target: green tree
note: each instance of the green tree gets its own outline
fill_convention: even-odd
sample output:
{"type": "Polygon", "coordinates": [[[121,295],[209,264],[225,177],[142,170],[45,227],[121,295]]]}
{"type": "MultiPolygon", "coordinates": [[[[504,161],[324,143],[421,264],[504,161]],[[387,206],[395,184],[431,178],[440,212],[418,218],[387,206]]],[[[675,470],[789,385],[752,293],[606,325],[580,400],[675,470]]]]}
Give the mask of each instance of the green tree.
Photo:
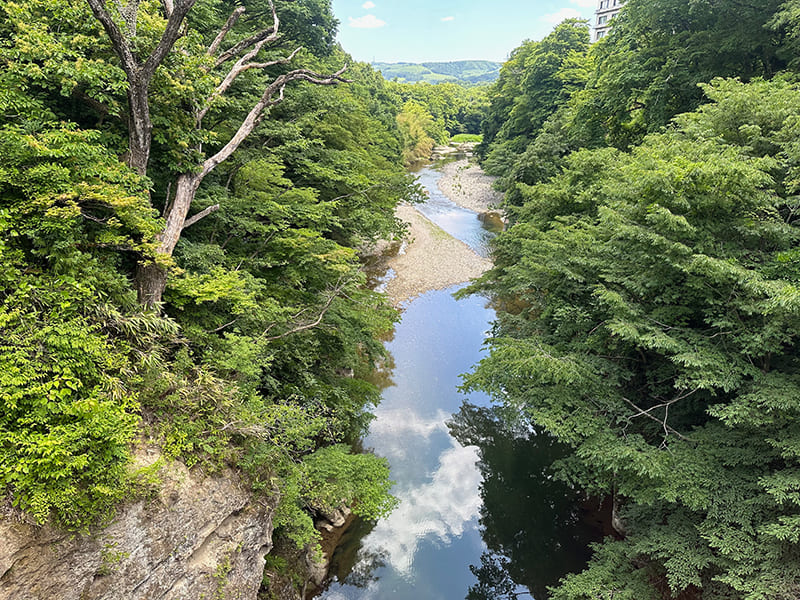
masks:
{"type": "Polygon", "coordinates": [[[649,136],[629,153],[608,149],[575,152],[566,159],[564,172],[537,186],[519,185],[525,204],[515,211],[516,224],[497,240],[494,268],[475,289],[491,290],[501,309],[491,354],[467,380],[572,446],[572,454],[560,464],[564,475],[590,492],[613,493],[624,505],[625,542],[608,542],[598,550],[589,571],[569,578],[555,593],[554,598],[656,597],[662,587],[675,594],[701,588],[704,597],[792,598],[800,588],[796,493],[798,384],[797,246],[797,129],[800,122],[800,89],[780,78],[774,82],[718,80],[703,89],[715,102],[678,118],[672,130],[649,136]]]}
{"type": "Polygon", "coordinates": [[[138,305],[120,266],[136,254],[153,255],[152,237],[158,229],[158,220],[148,207],[145,186],[99,142],[100,135],[64,125],[49,124],[32,131],[5,122],[0,130],[0,231],[0,381],[0,485],[16,505],[32,514],[41,523],[50,520],[75,529],[110,514],[118,501],[129,493],[128,448],[139,428],[138,398],[142,391],[142,374],[160,361],[160,341],[176,336],[175,324],[158,317],[138,314],[138,305]]]}
{"type": "MultiPolygon", "coordinates": [[[[451,83],[442,83],[434,85],[426,83],[399,83],[391,82],[391,89],[397,93],[403,101],[412,100],[424,106],[436,122],[444,128],[451,137],[459,133],[467,133],[478,134],[485,111],[488,106],[486,94],[487,86],[480,86],[466,87],[462,85],[451,83]]],[[[441,140],[442,144],[448,140],[441,140]]]]}
{"type": "MultiPolygon", "coordinates": [[[[170,106],[177,98],[190,108],[183,139],[179,139],[179,162],[170,166],[177,174],[173,194],[169,197],[164,211],[165,227],[157,236],[156,260],[144,260],[135,274],[140,301],[150,308],[160,303],[168,275],[167,266],[183,230],[216,209],[212,206],[190,217],[189,212],[201,183],[215,169],[230,158],[260,123],[270,108],[282,100],[286,85],[294,81],[305,81],[320,85],[332,85],[342,81],[343,68],[331,75],[323,76],[307,69],[295,69],[277,74],[270,73],[270,69],[291,63],[301,48],[281,57],[272,54],[280,39],[278,11],[270,0],[267,7],[257,3],[255,11],[271,14],[270,26],[257,22],[254,27],[243,16],[248,8],[237,6],[219,27],[205,23],[205,27],[184,30],[195,23],[186,19],[197,0],[172,0],[156,10],[135,0],[109,10],[104,0],[88,0],[95,18],[102,24],[127,80],[128,165],[143,176],[148,174],[154,124],[150,106],[157,69],[170,67],[168,93],[160,98],[162,107],[170,106]],[[228,121],[233,127],[223,132],[208,129],[203,123],[212,119],[238,78],[252,71],[267,73],[256,84],[260,91],[238,122],[228,121]],[[179,81],[192,81],[190,85],[174,85],[179,81]]],[[[155,132],[163,138],[174,136],[174,132],[155,132]]]]}
{"type": "Polygon", "coordinates": [[[717,77],[739,77],[745,80],[758,76],[771,77],[786,66],[785,38],[782,31],[768,28],[782,0],[743,3],[733,0],[687,2],[683,0],[629,0],[617,18],[612,33],[596,45],[597,67],[582,101],[580,120],[590,122],[605,132],[606,142],[621,148],[639,141],[645,133],[658,131],[677,114],[693,110],[704,101],[702,92],[697,85],[717,77]]]}
{"type": "MultiPolygon", "coordinates": [[[[382,297],[366,289],[358,252],[371,242],[401,231],[393,215],[395,204],[414,190],[402,166],[395,97],[366,64],[351,67],[358,82],[325,95],[315,86],[301,87],[243,140],[231,157],[205,176],[194,197],[195,214],[184,223],[170,265],[159,250],[165,222],[158,217],[177,177],[192,173],[201,160],[200,143],[212,156],[232,139],[267,87],[287,72],[284,64],[246,66],[248,60],[279,61],[287,55],[279,47],[257,57],[275,31],[269,4],[249,3],[250,19],[220,1],[194,2],[181,35],[152,75],[146,98],[154,131],[147,161],[147,178],[125,164],[129,145],[130,80],[86,4],[25,0],[0,6],[0,214],[5,235],[0,248],[3,418],[0,422],[0,477],[3,492],[41,521],[52,520],[73,528],[92,523],[133,492],[128,460],[132,444],[143,436],[160,445],[167,456],[212,470],[226,464],[246,470],[254,488],[279,493],[285,505],[299,508],[285,528],[310,533],[310,514],[302,511],[316,492],[302,483],[308,470],[304,460],[325,446],[354,440],[366,425],[379,392],[363,379],[383,351],[379,338],[397,316],[382,297]],[[153,260],[172,273],[160,315],[142,309],[132,282],[137,264],[153,260]],[[195,104],[223,84],[207,51],[223,29],[222,53],[244,70],[211,107],[195,104]],[[249,37],[265,15],[269,21],[261,40],[249,37]],[[194,119],[207,108],[202,129],[194,119]]],[[[287,46],[301,42],[319,53],[302,59],[327,72],[350,59],[331,44],[333,21],[328,2],[310,1],[277,8],[287,46]]],[[[170,23],[159,3],[132,3],[116,22],[126,40],[136,26],[134,62],[155,52],[170,23]]],[[[361,467],[343,470],[340,483],[375,506],[387,501],[379,458],[342,458],[361,467]],[[346,478],[372,473],[361,485],[346,478]]]]}
{"type": "Polygon", "coordinates": [[[492,174],[501,175],[513,164],[517,157],[538,135],[549,118],[577,91],[582,89],[589,74],[586,55],[589,45],[588,27],[584,20],[568,19],[561,23],[547,36],[539,42],[525,42],[512,56],[502,69],[500,78],[490,93],[492,100],[488,117],[484,125],[484,139],[480,152],[485,158],[483,162],[484,168],[492,174]]]}
{"type": "Polygon", "coordinates": [[[420,161],[429,159],[433,148],[438,143],[444,143],[446,135],[441,124],[437,124],[429,112],[420,104],[410,99],[403,105],[402,110],[397,117],[397,124],[400,131],[403,145],[403,159],[405,164],[410,165],[420,161]]]}

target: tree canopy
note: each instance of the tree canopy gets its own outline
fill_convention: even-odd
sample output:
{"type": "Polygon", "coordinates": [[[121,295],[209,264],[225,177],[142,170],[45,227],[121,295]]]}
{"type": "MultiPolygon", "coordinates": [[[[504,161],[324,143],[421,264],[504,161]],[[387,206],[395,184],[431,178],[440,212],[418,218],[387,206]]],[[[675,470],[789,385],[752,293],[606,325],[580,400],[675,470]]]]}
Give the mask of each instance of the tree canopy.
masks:
{"type": "Polygon", "coordinates": [[[302,546],[315,537],[310,514],[344,502],[369,519],[391,508],[386,463],[371,455],[351,455],[348,444],[363,431],[379,393],[365,378],[384,351],[379,339],[397,317],[384,298],[367,288],[359,256],[372,242],[401,232],[393,207],[416,192],[401,162],[402,136],[397,124],[400,101],[371,67],[356,63],[333,43],[337,23],[326,0],[268,3],[256,0],[235,6],[218,0],[113,3],[22,0],[0,6],[0,279],[0,399],[0,481],[6,497],[41,521],[80,529],[110,516],[119,502],[144,492],[143,475],[132,468],[130,457],[136,443],[155,443],[166,456],[209,471],[230,465],[247,473],[253,489],[280,495],[278,529],[302,546]],[[158,311],[137,300],[136,271],[149,263],[168,273],[158,311]],[[172,252],[163,252],[164,236],[182,176],[196,183],[172,252]],[[149,149],[136,160],[134,112],[145,102],[150,113],[149,149]],[[206,165],[239,134],[249,117],[254,125],[212,170],[206,165]],[[336,80],[345,63],[350,84],[319,87],[318,72],[336,80]],[[161,52],[145,83],[137,82],[147,61],[161,52]],[[181,33],[159,51],[175,22],[181,33]],[[262,112],[252,115],[270,88],[262,112]],[[110,37],[116,26],[122,41],[110,37]]]}
{"type": "MultiPolygon", "coordinates": [[[[512,226],[494,244],[495,267],[471,289],[491,293],[499,310],[489,355],[467,379],[467,387],[487,390],[508,410],[570,446],[569,454],[555,463],[561,478],[588,493],[615,498],[621,541],[607,537],[584,572],[568,576],[551,591],[551,598],[794,598],[800,589],[797,481],[798,339],[797,286],[798,124],[800,120],[800,87],[789,63],[794,3],[685,2],[628,0],[608,37],[589,48],[558,51],[570,85],[559,89],[552,78],[532,89],[538,94],[561,92],[556,101],[532,103],[524,82],[534,76],[541,42],[527,42],[512,55],[491,94],[490,115],[484,126],[484,164],[499,176],[512,226]],[[525,106],[545,110],[539,117],[514,120],[515,111],[525,106]]],[[[486,573],[512,572],[501,554],[486,573]]]]}

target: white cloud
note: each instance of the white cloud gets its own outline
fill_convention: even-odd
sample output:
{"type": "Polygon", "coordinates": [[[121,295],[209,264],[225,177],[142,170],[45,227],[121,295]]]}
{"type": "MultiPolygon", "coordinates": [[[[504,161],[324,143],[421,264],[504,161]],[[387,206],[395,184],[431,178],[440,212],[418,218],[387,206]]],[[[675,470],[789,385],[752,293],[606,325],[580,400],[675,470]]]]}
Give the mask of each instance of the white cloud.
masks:
{"type": "Polygon", "coordinates": [[[357,18],[348,17],[350,27],[370,29],[383,27],[386,23],[386,22],[370,14],[357,18]]]}
{"type": "Polygon", "coordinates": [[[375,3],[370,0],[367,0],[361,7],[367,10],[368,10],[372,9],[376,7],[375,3]]]}
{"type": "Polygon", "coordinates": [[[452,21],[456,18],[453,16],[442,17],[441,21],[446,22],[452,21]]]}
{"type": "Polygon", "coordinates": [[[406,490],[392,490],[400,500],[400,505],[386,519],[382,520],[363,542],[362,552],[381,554],[398,573],[408,577],[413,571],[414,559],[420,543],[425,539],[445,546],[454,538],[461,537],[470,526],[476,526],[481,504],[480,485],[482,478],[476,463],[479,459],[477,448],[473,446],[463,447],[452,439],[451,446],[441,454],[439,466],[428,483],[406,490]]]}
{"type": "Polygon", "coordinates": [[[541,18],[546,22],[554,24],[557,24],[568,18],[580,18],[582,17],[581,13],[576,10],[572,8],[564,8],[555,13],[545,15],[541,18]]]}
{"type": "Polygon", "coordinates": [[[583,8],[597,8],[597,0],[570,0],[571,3],[583,8]]]}

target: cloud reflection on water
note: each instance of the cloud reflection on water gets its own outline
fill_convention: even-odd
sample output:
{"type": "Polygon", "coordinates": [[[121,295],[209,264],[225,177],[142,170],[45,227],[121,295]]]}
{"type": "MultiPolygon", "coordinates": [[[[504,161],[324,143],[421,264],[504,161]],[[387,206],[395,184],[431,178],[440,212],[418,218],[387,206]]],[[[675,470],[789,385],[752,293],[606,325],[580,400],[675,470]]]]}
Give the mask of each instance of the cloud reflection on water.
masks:
{"type": "Polygon", "coordinates": [[[449,437],[446,421],[451,415],[439,409],[433,418],[425,418],[409,409],[403,409],[381,410],[376,411],[376,418],[370,425],[370,433],[366,441],[368,445],[372,442],[378,442],[380,449],[380,454],[394,463],[409,460],[409,446],[417,447],[422,443],[429,443],[434,434],[443,434],[449,437]],[[410,445],[410,439],[415,442],[410,445]]]}
{"type": "Polygon", "coordinates": [[[420,544],[424,540],[439,545],[448,545],[452,539],[462,535],[470,522],[476,528],[481,501],[479,489],[482,477],[477,466],[478,456],[477,448],[473,446],[463,447],[449,435],[445,422],[451,416],[440,409],[434,419],[427,419],[407,410],[384,411],[371,425],[370,438],[380,438],[381,453],[395,465],[413,460],[420,447],[431,444],[431,437],[440,435],[447,446],[439,455],[435,470],[431,473],[424,473],[425,481],[392,491],[400,501],[400,505],[385,519],[379,522],[363,543],[363,551],[368,554],[380,553],[389,565],[403,577],[411,577],[415,555],[420,544]]]}

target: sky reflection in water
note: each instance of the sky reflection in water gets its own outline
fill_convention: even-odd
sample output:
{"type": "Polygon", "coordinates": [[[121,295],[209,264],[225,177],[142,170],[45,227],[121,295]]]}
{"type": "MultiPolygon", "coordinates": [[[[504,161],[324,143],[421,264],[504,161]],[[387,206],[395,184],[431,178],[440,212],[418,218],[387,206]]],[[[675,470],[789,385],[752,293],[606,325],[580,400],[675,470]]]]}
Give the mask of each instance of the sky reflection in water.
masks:
{"type": "Polygon", "coordinates": [[[438,182],[442,176],[442,172],[430,167],[425,167],[417,171],[418,181],[428,192],[427,201],[416,208],[426,217],[451,235],[466,243],[478,254],[483,257],[489,257],[489,242],[495,234],[484,227],[476,213],[455,204],[438,189],[438,182]]]}
{"type": "MultiPolygon", "coordinates": [[[[375,383],[383,387],[383,399],[364,445],[389,460],[400,507],[372,528],[360,521],[346,534],[334,560],[334,571],[343,581],[334,580],[322,597],[326,600],[463,600],[469,590],[475,598],[494,600],[524,596],[546,600],[546,587],[555,584],[564,574],[581,570],[589,557],[588,543],[601,539],[608,515],[551,475],[551,462],[564,455],[564,448],[528,424],[507,422],[484,394],[470,394],[470,404],[461,405],[465,397],[457,391],[461,374],[469,371],[483,356],[482,346],[494,314],[481,296],[455,301],[450,290],[427,293],[408,304],[388,349],[392,355],[385,370],[376,373],[375,383]]],[[[417,173],[430,198],[418,209],[443,229],[485,255],[492,233],[484,229],[476,214],[454,205],[436,187],[442,173],[427,167],[417,173]]]]}
{"type": "MultiPolygon", "coordinates": [[[[400,506],[361,541],[359,555],[363,564],[355,566],[356,578],[367,587],[334,583],[322,597],[329,600],[356,599],[463,599],[475,578],[469,570],[469,565],[478,563],[484,547],[478,528],[481,474],[477,466],[478,455],[475,446],[463,447],[449,434],[446,423],[459,408],[465,396],[457,391],[461,375],[481,358],[481,348],[494,313],[479,296],[456,301],[451,290],[427,293],[407,306],[394,338],[387,346],[394,358],[393,386],[386,388],[365,444],[389,460],[396,485],[392,492],[401,500],[400,506]],[[377,556],[384,563],[368,578],[362,571],[374,564],[377,556]]],[[[489,400],[481,394],[470,394],[470,401],[484,405],[489,400]]]]}
{"type": "MultiPolygon", "coordinates": [[[[322,597],[328,600],[415,599],[463,599],[474,578],[468,565],[478,563],[484,546],[477,526],[481,502],[477,447],[463,447],[450,435],[446,424],[466,397],[457,391],[462,375],[482,358],[481,349],[494,314],[483,298],[473,297],[457,301],[451,296],[455,289],[430,292],[407,304],[392,341],[386,344],[395,366],[374,419],[364,445],[389,460],[395,485],[392,492],[400,501],[399,507],[360,541],[359,559],[344,584],[334,582],[322,597]]],[[[425,216],[485,257],[488,253],[488,240],[494,235],[485,229],[475,213],[454,204],[436,186],[442,172],[426,166],[418,172],[419,182],[428,190],[428,200],[418,208],[425,216]]],[[[489,403],[485,394],[471,394],[470,401],[479,404],[489,403]]]]}

